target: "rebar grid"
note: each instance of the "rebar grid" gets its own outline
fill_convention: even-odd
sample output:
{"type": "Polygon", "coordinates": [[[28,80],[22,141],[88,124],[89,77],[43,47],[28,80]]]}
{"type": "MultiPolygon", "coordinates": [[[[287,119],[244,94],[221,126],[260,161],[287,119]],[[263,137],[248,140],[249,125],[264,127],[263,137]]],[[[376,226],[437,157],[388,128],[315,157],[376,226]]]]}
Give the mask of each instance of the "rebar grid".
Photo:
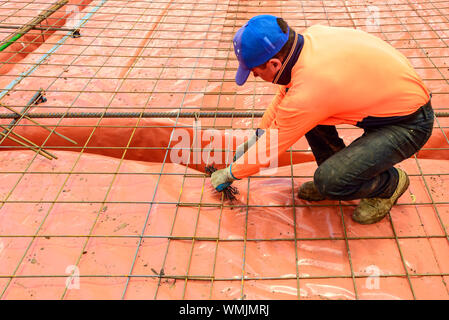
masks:
{"type": "MultiPolygon", "coordinates": [[[[40,47],[18,62],[2,62],[1,66],[12,63],[14,67],[2,84],[2,103],[14,108],[25,107],[26,101],[36,90],[30,84],[37,83],[43,88],[49,101],[32,109],[63,110],[62,118],[44,123],[53,130],[39,147],[46,150],[75,151],[79,153],[68,169],[40,170],[35,167],[40,160],[35,154],[22,170],[1,169],[2,175],[17,176],[6,195],[2,195],[0,214],[7,214],[8,206],[30,204],[46,206],[32,233],[0,233],[0,239],[29,240],[12,271],[0,276],[0,298],[7,299],[17,279],[67,279],[68,273],[34,274],[21,272],[36,244],[49,238],[79,240],[78,251],[72,264],[80,269],[81,289],[90,279],[123,280],[116,298],[127,299],[134,293],[137,280],[151,284],[146,298],[163,299],[170,292],[181,288],[175,297],[181,299],[196,297],[194,290],[198,285],[208,287],[201,299],[223,297],[228,291],[220,283],[237,283],[238,291],[232,298],[254,298],[253,282],[292,283],[290,296],[301,300],[310,280],[318,280],[323,284],[341,280],[350,281],[347,297],[363,299],[362,280],[370,280],[370,275],[358,268],[359,257],[354,257],[354,244],[377,241],[394,242],[402,271],[379,273],[379,279],[406,280],[412,299],[422,298],[416,280],[441,278],[444,290],[449,293],[444,277],[449,275],[444,265],[439,265],[439,272],[419,272],[410,268],[409,253],[403,244],[409,241],[429,241],[434,258],[441,255],[429,240],[449,242],[445,207],[449,205],[448,197],[436,197],[429,180],[448,176],[449,172],[423,169],[423,160],[414,155],[417,171],[409,174],[410,178],[423,183],[428,200],[422,199],[400,202],[398,208],[414,207],[419,221],[425,226],[424,209],[431,208],[441,232],[435,234],[422,227],[423,232],[408,235],[394,217],[388,218],[390,231],[378,235],[355,233],[348,214],[354,203],[336,202],[323,204],[297,203],[295,189],[298,180],[305,181],[312,178],[312,174],[296,175],[294,159],[296,154],[310,154],[310,150],[294,147],[290,149],[290,174],[250,177],[245,183],[246,199],[240,204],[208,200],[208,178],[200,172],[192,174],[192,152],[181,172],[169,172],[169,153],[175,150],[173,136],[176,129],[191,128],[190,123],[182,123],[178,114],[171,123],[163,126],[142,124],[144,112],[166,110],[202,112],[207,111],[252,112],[263,111],[273,92],[271,87],[259,81],[249,80],[245,88],[235,87],[233,77],[237,66],[231,40],[236,30],[255,13],[254,6],[259,2],[263,12],[283,16],[294,28],[301,29],[319,22],[330,25],[364,28],[368,3],[341,1],[324,2],[320,1],[269,2],[265,1],[210,1],[206,3],[171,1],[122,1],[110,0],[102,2],[99,9],[82,23],[81,38],[67,39],[43,61],[38,60],[68,31],[57,31],[40,47]],[[99,239],[131,242],[128,267],[121,272],[82,272],[88,255],[92,250],[101,251],[102,247],[93,247],[99,239]],[[332,272],[306,274],[302,260],[308,243],[320,245],[329,242],[341,246],[347,268],[339,274],[332,272]],[[62,234],[43,231],[58,205],[82,206],[91,204],[97,208],[94,218],[89,218],[87,232],[62,234]],[[276,270],[253,271],[252,263],[255,247],[265,245],[294,245],[294,257],[287,257],[294,267],[291,274],[274,274],[276,270]],[[128,230],[125,234],[97,233],[108,206],[124,205],[131,213],[134,207],[144,206],[148,208],[135,232],[128,230]],[[301,228],[303,210],[319,210],[325,208],[338,211],[341,233],[324,236],[306,236],[301,228]],[[289,234],[274,236],[251,236],[254,210],[270,210],[282,209],[291,220],[289,234]],[[79,175],[112,177],[105,187],[105,195],[99,200],[64,200],[63,195],[69,187],[71,179],[79,175]],[[251,198],[252,184],[262,180],[288,179],[291,186],[290,204],[255,204],[251,198]],[[109,199],[121,177],[142,176],[155,179],[155,187],[144,202],[109,199]],[[84,109],[99,109],[104,113],[115,109],[137,112],[134,124],[104,124],[104,116],[90,123],[67,122],[64,115],[84,109]],[[33,176],[63,177],[61,185],[50,199],[19,199],[15,196],[26,179],[33,176]],[[151,172],[122,171],[132,151],[163,152],[161,167],[151,172]],[[115,166],[102,171],[81,170],[82,156],[95,151],[117,151],[115,166]],[[136,131],[142,129],[170,129],[168,144],[161,146],[133,146],[136,131]],[[90,129],[86,142],[78,146],[58,144],[47,145],[56,129],[90,129]],[[100,146],[90,145],[97,131],[106,128],[124,130],[129,136],[123,146],[100,146]],[[230,244],[239,248],[241,263],[239,273],[231,276],[221,276],[222,253],[230,244]],[[173,216],[167,215],[167,234],[148,234],[151,217],[164,207],[173,208],[173,216]],[[147,264],[159,265],[142,273],[140,265],[146,244],[152,241],[164,241],[161,251],[161,261],[153,261],[150,254],[147,264]],[[243,215],[242,234],[235,238],[226,237],[225,220],[230,211],[243,215]],[[208,209],[215,210],[217,224],[214,235],[202,236],[200,226],[208,209]],[[210,271],[199,275],[196,270],[200,246],[210,247],[210,271]],[[193,223],[190,235],[178,235],[176,229],[186,208],[192,211],[193,223]],[[173,189],[174,201],[160,200],[168,177],[178,177],[181,182],[179,189],[173,189]],[[120,96],[127,95],[142,96],[142,102],[137,105],[119,103],[120,96]],[[186,264],[183,271],[168,270],[176,253],[186,258],[177,262],[186,264]],[[199,200],[187,201],[192,182],[198,180],[199,200]],[[128,80],[142,81],[149,84],[146,88],[135,91],[128,80]],[[122,30],[115,21],[104,17],[111,14],[121,19],[117,22],[132,25],[122,30]],[[20,81],[9,87],[11,80],[21,76],[23,69],[33,69],[20,81]],[[105,94],[104,102],[91,101],[82,96],[94,98],[96,94],[105,94]],[[55,97],[62,94],[70,97],[62,106],[55,97]],[[104,73],[108,68],[121,70],[120,75],[104,73]],[[95,86],[98,80],[110,84],[107,89],[95,86]],[[40,71],[55,67],[58,72],[49,75],[40,71]],[[151,28],[143,28],[149,17],[151,28]],[[196,21],[207,16],[209,23],[196,21]],[[87,75],[72,70],[84,71],[92,69],[87,75]],[[170,98],[170,103],[155,101],[170,98]],[[82,60],[98,59],[89,64],[82,60]],[[102,43],[116,39],[115,44],[102,43]],[[177,251],[184,247],[186,255],[177,251]],[[142,76],[139,71],[152,74],[142,76]],[[139,7],[135,13],[128,10],[139,7]],[[111,36],[115,31],[121,36],[111,36]],[[60,86],[62,80],[68,87],[60,86]]],[[[379,9],[380,27],[374,33],[392,44],[406,55],[433,91],[436,111],[447,112],[449,100],[447,62],[449,22],[447,16],[449,5],[447,1],[404,1],[374,3],[379,9]],[[432,36],[425,35],[422,30],[432,31],[432,36]]],[[[29,20],[37,10],[28,8],[32,5],[46,5],[52,2],[40,1],[10,1],[24,6],[7,15],[2,15],[0,6],[0,26],[11,17],[29,20]]],[[[221,119],[213,115],[202,128],[227,129],[243,128],[238,118],[221,119]]],[[[449,145],[447,134],[448,123],[442,118],[436,120],[434,128],[444,139],[444,146],[425,148],[421,151],[447,152],[449,145]]],[[[76,291],[66,286],[53,298],[70,299],[76,291]]],[[[13,126],[16,131],[34,129],[36,125],[21,121],[13,126]]],[[[257,123],[253,115],[243,127],[256,129],[257,123]]],[[[206,148],[206,162],[210,162],[212,152],[227,150],[206,148]]],[[[21,146],[1,145],[2,151],[19,150],[21,146]]],[[[83,9],[83,15],[101,2],[93,1],[83,9]]],[[[19,55],[21,51],[8,51],[12,56],[19,55]]],[[[277,286],[271,293],[283,292],[277,286]]],[[[343,126],[338,129],[344,133],[348,128],[343,126]]]]}

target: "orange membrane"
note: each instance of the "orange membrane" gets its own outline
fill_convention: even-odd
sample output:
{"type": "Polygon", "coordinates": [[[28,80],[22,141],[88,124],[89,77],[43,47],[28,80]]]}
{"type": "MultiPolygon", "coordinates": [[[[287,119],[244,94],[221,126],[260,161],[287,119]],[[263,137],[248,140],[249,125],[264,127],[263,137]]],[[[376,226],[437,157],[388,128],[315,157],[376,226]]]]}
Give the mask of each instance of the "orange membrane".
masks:
{"type": "MultiPolygon", "coordinates": [[[[78,143],[74,144],[26,119],[19,120],[12,129],[59,158],[49,160],[7,138],[1,138],[0,153],[0,295],[1,299],[449,299],[449,204],[447,192],[449,185],[449,119],[440,116],[436,121],[432,137],[417,155],[398,165],[410,175],[411,185],[385,220],[373,225],[359,225],[350,220],[357,201],[326,201],[312,204],[295,197],[299,186],[312,178],[316,165],[304,137],[279,159],[279,169],[234,182],[240,193],[234,202],[224,201],[204,174],[204,167],[214,162],[223,167],[245,132],[238,129],[257,128],[258,118],[244,118],[188,119],[151,119],[131,118],[109,119],[34,119],[78,143]],[[186,134],[188,147],[180,150],[178,133],[186,134]],[[211,137],[222,144],[213,153],[203,148],[210,148],[211,137]],[[196,160],[194,146],[204,151],[196,160]]],[[[433,94],[433,105],[436,112],[447,112],[449,104],[448,79],[448,48],[449,6],[447,2],[410,1],[328,1],[324,2],[276,1],[145,1],[70,1],[70,12],[65,8],[53,16],[58,26],[71,26],[83,19],[80,38],[65,37],[68,31],[52,31],[39,41],[22,38],[24,52],[12,46],[2,53],[1,102],[20,112],[37,90],[44,89],[47,101],[31,108],[29,112],[263,111],[272,98],[274,86],[251,78],[242,88],[233,82],[237,65],[232,48],[232,36],[243,23],[254,15],[264,13],[281,16],[298,31],[317,23],[363,29],[387,41],[406,55],[433,94]]],[[[1,25],[26,23],[53,1],[10,0],[0,7],[1,25]]],[[[361,134],[361,130],[350,126],[338,126],[339,133],[348,144],[361,134]]],[[[12,31],[0,28],[2,40],[12,31]]],[[[3,119],[0,124],[7,126],[11,120],[3,119]]]]}

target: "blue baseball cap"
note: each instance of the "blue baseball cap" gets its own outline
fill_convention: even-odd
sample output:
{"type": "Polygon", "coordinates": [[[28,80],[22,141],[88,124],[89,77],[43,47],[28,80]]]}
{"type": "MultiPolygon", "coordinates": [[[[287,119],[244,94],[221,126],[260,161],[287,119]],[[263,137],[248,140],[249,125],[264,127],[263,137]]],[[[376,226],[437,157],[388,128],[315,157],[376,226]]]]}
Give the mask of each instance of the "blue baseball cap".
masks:
{"type": "Polygon", "coordinates": [[[239,66],[236,75],[235,81],[240,86],[245,83],[250,73],[252,68],[256,67],[266,62],[278,53],[288,40],[289,32],[285,33],[282,31],[277,22],[278,17],[270,15],[259,15],[252,18],[242,27],[237,31],[234,37],[233,42],[235,54],[239,62],[239,66]]]}

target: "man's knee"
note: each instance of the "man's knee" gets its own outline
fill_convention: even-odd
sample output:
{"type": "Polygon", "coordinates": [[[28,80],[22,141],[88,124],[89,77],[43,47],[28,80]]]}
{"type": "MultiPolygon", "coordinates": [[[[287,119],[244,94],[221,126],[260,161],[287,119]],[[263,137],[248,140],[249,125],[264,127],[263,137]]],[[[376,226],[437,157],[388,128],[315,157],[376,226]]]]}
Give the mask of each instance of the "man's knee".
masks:
{"type": "Polygon", "coordinates": [[[325,163],[324,163],[315,171],[314,178],[314,183],[319,192],[323,195],[331,199],[333,198],[336,199],[347,196],[350,193],[354,191],[349,186],[349,182],[344,170],[338,169],[325,163]]]}

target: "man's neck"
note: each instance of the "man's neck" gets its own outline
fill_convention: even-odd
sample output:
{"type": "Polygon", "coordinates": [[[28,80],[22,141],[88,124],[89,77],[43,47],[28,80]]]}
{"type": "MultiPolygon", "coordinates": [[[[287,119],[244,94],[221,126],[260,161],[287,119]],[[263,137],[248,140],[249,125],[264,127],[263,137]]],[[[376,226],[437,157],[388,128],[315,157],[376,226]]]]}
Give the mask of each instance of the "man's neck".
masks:
{"type": "Polygon", "coordinates": [[[296,63],[298,59],[302,49],[304,43],[304,39],[302,35],[295,33],[295,39],[291,49],[289,53],[285,59],[279,71],[275,77],[273,81],[274,84],[284,85],[288,85],[291,81],[291,72],[293,67],[296,63]]]}

